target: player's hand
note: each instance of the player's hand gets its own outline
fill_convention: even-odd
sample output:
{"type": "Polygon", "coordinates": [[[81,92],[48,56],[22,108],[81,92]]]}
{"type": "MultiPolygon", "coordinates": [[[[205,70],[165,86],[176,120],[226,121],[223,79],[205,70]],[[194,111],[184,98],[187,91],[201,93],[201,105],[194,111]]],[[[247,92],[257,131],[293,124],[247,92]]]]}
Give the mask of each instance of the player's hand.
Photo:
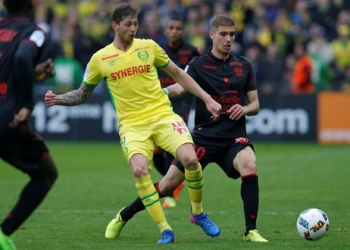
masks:
{"type": "Polygon", "coordinates": [[[21,108],[17,114],[14,117],[12,121],[9,125],[10,127],[15,128],[19,128],[23,125],[27,124],[31,116],[31,110],[27,108],[21,108]]]}
{"type": "Polygon", "coordinates": [[[37,65],[36,64],[35,73],[35,80],[38,81],[42,81],[50,77],[54,76],[55,73],[54,70],[52,59],[50,58],[44,62],[37,65]]]}
{"type": "Polygon", "coordinates": [[[56,104],[55,103],[56,94],[55,94],[50,90],[49,89],[45,95],[44,99],[45,105],[48,107],[50,107],[56,104]]]}
{"type": "Polygon", "coordinates": [[[236,104],[232,106],[227,112],[229,115],[230,113],[229,118],[233,120],[238,120],[244,116],[245,116],[247,112],[246,113],[245,107],[240,105],[241,104],[236,104]]]}
{"type": "Polygon", "coordinates": [[[206,107],[207,109],[211,114],[211,118],[215,120],[215,119],[219,118],[220,114],[220,112],[222,108],[221,104],[220,104],[212,99],[211,97],[206,103],[206,107]]]}

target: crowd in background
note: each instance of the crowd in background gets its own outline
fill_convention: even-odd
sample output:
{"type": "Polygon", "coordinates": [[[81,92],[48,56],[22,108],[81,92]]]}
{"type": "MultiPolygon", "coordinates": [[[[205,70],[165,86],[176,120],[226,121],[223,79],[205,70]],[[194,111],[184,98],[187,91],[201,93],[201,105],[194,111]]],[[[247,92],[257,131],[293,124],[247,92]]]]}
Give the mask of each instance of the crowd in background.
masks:
{"type": "MultiPolygon", "coordinates": [[[[165,42],[165,38],[163,34],[163,26],[168,16],[175,13],[181,15],[186,22],[185,28],[187,41],[204,52],[211,48],[211,41],[208,35],[210,18],[214,15],[221,14],[231,14],[236,21],[236,38],[232,48],[235,53],[248,57],[252,62],[256,72],[256,76],[260,93],[264,94],[277,93],[310,93],[327,90],[332,91],[350,91],[350,1],[346,0],[129,0],[139,8],[139,28],[137,38],[150,38],[161,44],[165,42]],[[310,84],[311,88],[298,88],[298,85],[310,84]]],[[[34,21],[49,34],[52,43],[44,56],[54,58],[56,66],[56,76],[52,83],[62,87],[61,91],[66,91],[70,88],[75,88],[80,85],[84,69],[92,54],[113,40],[113,33],[110,27],[111,17],[115,4],[123,0],[34,0],[36,6],[34,21]]]]}

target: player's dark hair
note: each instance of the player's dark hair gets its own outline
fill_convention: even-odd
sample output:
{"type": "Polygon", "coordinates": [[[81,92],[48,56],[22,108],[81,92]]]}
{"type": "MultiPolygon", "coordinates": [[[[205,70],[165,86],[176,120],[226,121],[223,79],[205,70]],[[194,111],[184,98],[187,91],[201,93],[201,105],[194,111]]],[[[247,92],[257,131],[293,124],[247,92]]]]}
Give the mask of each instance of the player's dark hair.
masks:
{"type": "Polygon", "coordinates": [[[137,9],[129,4],[125,2],[118,4],[114,11],[113,12],[112,17],[113,21],[115,21],[118,25],[125,17],[130,16],[134,17],[137,16],[137,9]]]}
{"type": "Polygon", "coordinates": [[[185,23],[184,22],[184,18],[180,15],[176,14],[172,14],[172,16],[171,14],[167,20],[169,21],[167,22],[172,21],[177,21],[185,23]]]}
{"type": "Polygon", "coordinates": [[[166,21],[164,22],[163,23],[163,28],[165,29],[171,20],[172,21],[178,21],[182,23],[184,26],[185,21],[183,17],[177,14],[172,14],[164,20],[166,21]]]}
{"type": "Polygon", "coordinates": [[[227,15],[215,15],[210,21],[211,30],[212,29],[218,29],[220,25],[221,26],[235,26],[235,24],[234,20],[231,16],[227,15]]]}
{"type": "Polygon", "coordinates": [[[8,12],[28,12],[32,10],[33,9],[33,5],[32,0],[4,0],[3,3],[5,7],[8,12]]]}

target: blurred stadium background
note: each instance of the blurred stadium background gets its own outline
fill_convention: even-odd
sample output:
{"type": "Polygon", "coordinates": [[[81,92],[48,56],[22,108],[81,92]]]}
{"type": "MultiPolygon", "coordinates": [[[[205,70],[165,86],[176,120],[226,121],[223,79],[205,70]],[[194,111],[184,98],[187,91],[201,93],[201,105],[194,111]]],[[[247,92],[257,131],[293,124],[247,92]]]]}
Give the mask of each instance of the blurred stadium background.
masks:
{"type": "MultiPolygon", "coordinates": [[[[209,21],[212,16],[218,14],[231,14],[236,22],[236,38],[233,48],[234,52],[248,57],[254,64],[261,102],[261,111],[259,115],[249,119],[247,127],[249,133],[254,141],[308,141],[324,143],[350,143],[350,116],[344,114],[341,107],[350,107],[350,0],[222,0],[133,0],[129,2],[138,6],[140,23],[137,36],[141,38],[150,38],[160,43],[164,43],[163,24],[170,13],[177,13],[185,19],[186,40],[204,52],[210,49],[211,43],[208,37],[209,21]],[[300,92],[295,89],[295,83],[307,77],[313,86],[311,90],[300,92]],[[307,75],[302,65],[306,58],[311,64],[312,69],[307,75]]],[[[44,82],[37,83],[35,88],[36,100],[33,123],[36,129],[48,139],[73,140],[113,140],[118,139],[115,116],[103,83],[99,85],[90,101],[83,105],[71,108],[63,107],[46,108],[43,102],[43,95],[49,88],[59,93],[74,89],[80,85],[85,67],[92,54],[100,48],[111,42],[114,37],[110,27],[112,7],[122,0],[34,0],[36,7],[33,20],[48,33],[52,43],[42,58],[53,57],[55,62],[56,76],[44,82]]]]}

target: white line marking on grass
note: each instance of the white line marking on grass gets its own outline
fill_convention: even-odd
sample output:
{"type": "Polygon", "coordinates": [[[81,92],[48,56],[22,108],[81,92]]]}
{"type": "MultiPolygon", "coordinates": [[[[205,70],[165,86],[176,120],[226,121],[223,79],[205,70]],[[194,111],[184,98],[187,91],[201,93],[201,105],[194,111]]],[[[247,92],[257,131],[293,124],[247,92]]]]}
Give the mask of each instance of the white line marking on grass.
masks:
{"type": "MultiPolygon", "coordinates": [[[[62,210],[41,209],[39,209],[35,211],[37,212],[46,213],[104,213],[115,214],[120,210],[90,210],[92,209],[86,210],[81,210],[77,209],[69,210],[68,209],[62,210]]],[[[259,215],[281,216],[282,215],[293,216],[301,214],[298,212],[294,212],[290,211],[284,212],[268,211],[266,212],[260,212],[259,215]]],[[[237,214],[242,214],[242,211],[238,211],[234,212],[226,210],[226,211],[213,212],[211,211],[204,211],[208,214],[216,214],[225,215],[234,213],[237,214]]],[[[164,210],[165,215],[166,214],[170,214],[173,212],[169,210],[164,210]]],[[[346,213],[345,216],[350,216],[350,213],[346,213]]]]}

